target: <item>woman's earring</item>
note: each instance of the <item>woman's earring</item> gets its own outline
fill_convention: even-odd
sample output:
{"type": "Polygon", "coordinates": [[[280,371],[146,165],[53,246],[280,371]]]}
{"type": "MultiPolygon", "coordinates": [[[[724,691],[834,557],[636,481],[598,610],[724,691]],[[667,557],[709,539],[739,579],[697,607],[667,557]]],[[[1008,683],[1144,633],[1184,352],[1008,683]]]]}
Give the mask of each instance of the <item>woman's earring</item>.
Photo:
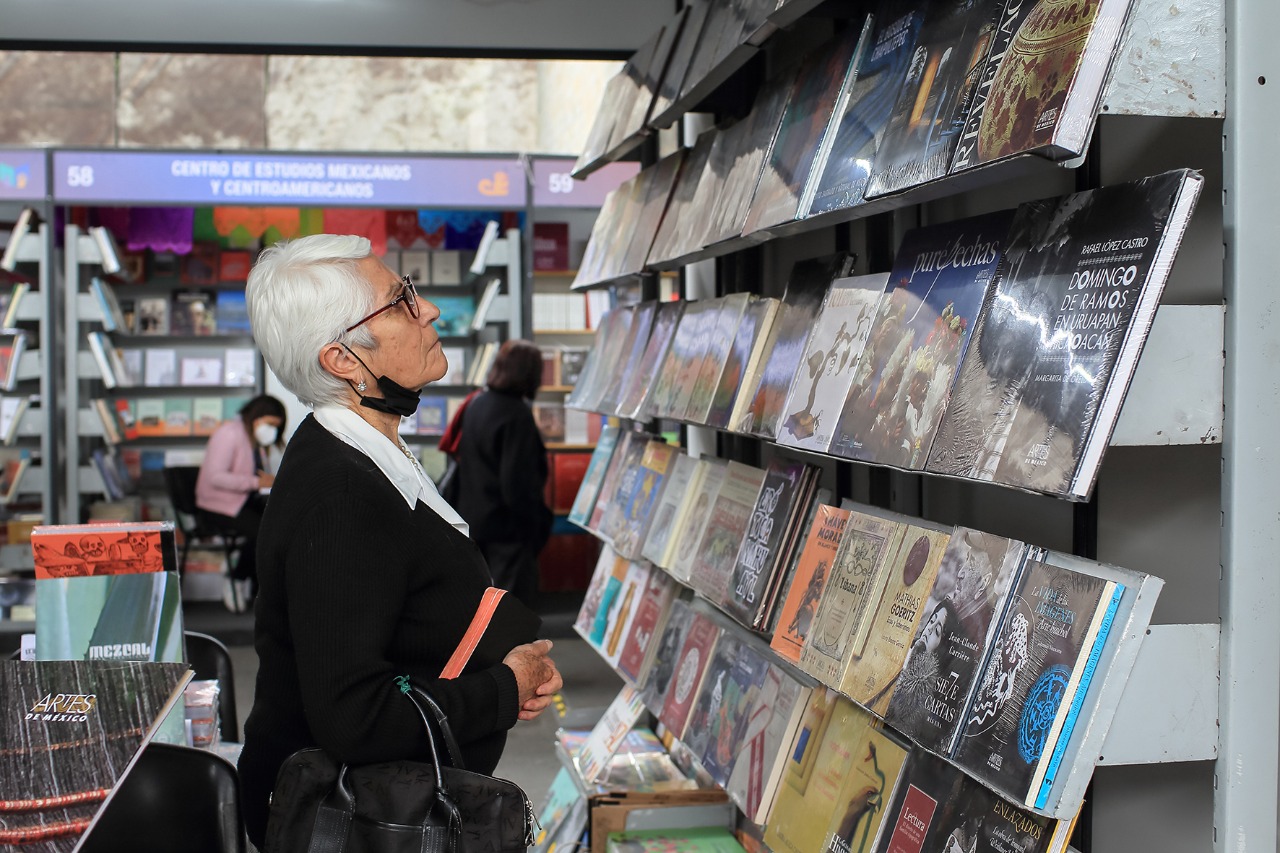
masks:
{"type": "Polygon", "coordinates": [[[367,390],[367,385],[365,381],[361,380],[357,384],[356,388],[359,393],[363,393],[367,390]]]}

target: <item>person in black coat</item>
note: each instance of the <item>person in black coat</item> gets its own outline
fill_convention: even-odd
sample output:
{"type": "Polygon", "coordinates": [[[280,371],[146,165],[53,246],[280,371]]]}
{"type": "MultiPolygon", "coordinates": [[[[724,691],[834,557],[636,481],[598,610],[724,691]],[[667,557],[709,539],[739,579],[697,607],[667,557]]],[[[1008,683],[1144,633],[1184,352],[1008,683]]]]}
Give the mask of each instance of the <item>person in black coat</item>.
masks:
{"type": "Polygon", "coordinates": [[[471,537],[479,547],[494,578],[494,585],[509,590],[531,607],[537,592],[539,553],[549,538],[553,516],[544,499],[548,472],[546,449],[529,405],[541,383],[542,357],[537,345],[523,339],[504,342],[487,377],[486,389],[471,399],[459,415],[456,470],[444,495],[469,525],[471,537]]]}

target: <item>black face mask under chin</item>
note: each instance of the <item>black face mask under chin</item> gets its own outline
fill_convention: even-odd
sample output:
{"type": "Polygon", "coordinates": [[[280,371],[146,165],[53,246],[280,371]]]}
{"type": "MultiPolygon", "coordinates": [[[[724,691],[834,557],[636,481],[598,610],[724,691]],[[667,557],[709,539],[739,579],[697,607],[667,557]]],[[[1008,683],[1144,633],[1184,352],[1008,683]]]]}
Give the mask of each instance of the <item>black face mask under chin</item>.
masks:
{"type": "MultiPolygon", "coordinates": [[[[383,374],[376,379],[377,386],[384,396],[380,398],[366,396],[348,380],[359,397],[362,406],[378,411],[403,417],[407,417],[415,413],[419,404],[421,391],[407,389],[383,374]]],[[[359,356],[344,345],[344,348],[372,374],[372,372],[359,356]]]]}

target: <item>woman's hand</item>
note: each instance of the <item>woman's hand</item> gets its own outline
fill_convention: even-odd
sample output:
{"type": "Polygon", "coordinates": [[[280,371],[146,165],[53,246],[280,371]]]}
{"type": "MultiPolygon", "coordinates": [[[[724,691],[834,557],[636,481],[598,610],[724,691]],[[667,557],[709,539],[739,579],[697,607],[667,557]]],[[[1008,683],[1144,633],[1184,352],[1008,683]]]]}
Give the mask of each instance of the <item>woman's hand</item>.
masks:
{"type": "Polygon", "coordinates": [[[259,471],[257,475],[258,487],[260,489],[269,488],[273,485],[275,477],[273,474],[265,471],[259,471]]]}
{"type": "Polygon", "coordinates": [[[519,700],[521,709],[518,715],[519,720],[533,720],[550,704],[553,694],[562,688],[563,681],[549,653],[553,645],[550,640],[538,640],[533,643],[518,646],[510,651],[503,661],[514,673],[517,681],[519,700]]]}

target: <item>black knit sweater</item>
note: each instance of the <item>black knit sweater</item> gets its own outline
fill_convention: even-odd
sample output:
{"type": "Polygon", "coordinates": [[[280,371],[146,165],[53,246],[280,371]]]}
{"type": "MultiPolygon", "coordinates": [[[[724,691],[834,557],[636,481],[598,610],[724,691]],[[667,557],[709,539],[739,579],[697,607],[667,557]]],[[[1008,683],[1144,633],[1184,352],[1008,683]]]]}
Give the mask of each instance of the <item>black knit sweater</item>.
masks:
{"type": "Polygon", "coordinates": [[[427,756],[421,720],[393,683],[394,676],[406,673],[440,702],[462,747],[468,769],[490,774],[496,765],[518,713],[518,687],[512,670],[497,661],[473,660],[460,678],[443,682],[437,676],[465,632],[490,578],[477,546],[419,500],[413,509],[366,455],[339,440],[308,415],[288,444],[263,520],[257,549],[259,589],[255,607],[255,646],[259,661],[253,708],[244,726],[244,747],[239,765],[246,822],[251,840],[261,847],[267,819],[268,800],[280,763],[298,748],[319,745],[343,763],[362,763],[427,756]]]}

